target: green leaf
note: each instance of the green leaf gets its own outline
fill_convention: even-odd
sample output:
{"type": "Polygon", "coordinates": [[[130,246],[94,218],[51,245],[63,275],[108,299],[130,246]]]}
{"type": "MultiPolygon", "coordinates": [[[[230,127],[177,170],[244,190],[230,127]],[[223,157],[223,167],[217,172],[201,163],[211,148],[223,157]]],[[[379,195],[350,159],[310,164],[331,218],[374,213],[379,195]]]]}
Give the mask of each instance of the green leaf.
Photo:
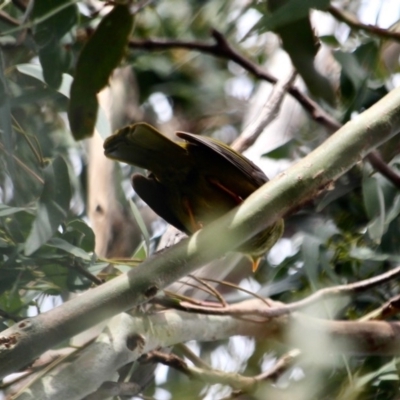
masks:
{"type": "Polygon", "coordinates": [[[51,87],[56,89],[61,86],[62,80],[62,71],[63,67],[62,62],[62,51],[60,47],[56,44],[52,45],[48,45],[39,51],[39,59],[41,64],[43,68],[43,73],[45,82],[51,87]]]}
{"type": "Polygon", "coordinates": [[[63,250],[76,257],[82,258],[83,259],[87,261],[91,261],[91,255],[90,255],[82,249],[78,247],[73,245],[66,241],[60,238],[53,238],[48,241],[46,245],[63,250]]]}
{"type": "Polygon", "coordinates": [[[301,249],[302,254],[304,262],[304,267],[309,280],[313,288],[316,289],[316,282],[318,281],[319,267],[320,263],[319,262],[321,241],[320,238],[316,238],[315,236],[306,234],[304,237],[301,249]]]}
{"type": "Polygon", "coordinates": [[[44,77],[47,84],[54,88],[58,88],[62,81],[62,74],[64,67],[64,50],[61,46],[60,39],[74,26],[77,21],[77,7],[74,1],[68,0],[42,0],[33,2],[32,18],[41,21],[33,25],[33,36],[35,41],[39,48],[39,59],[44,71],[44,77]]]}
{"type": "MultiPolygon", "coordinates": [[[[99,133],[104,139],[110,135],[111,129],[110,123],[103,109],[99,107],[97,115],[96,124],[96,129],[99,133]]],[[[43,72],[41,66],[33,64],[20,64],[16,66],[18,71],[29,76],[31,76],[45,83],[43,72]]],[[[61,83],[57,90],[61,94],[68,98],[69,98],[73,79],[71,75],[63,73],[61,83]]]]}
{"type": "Polygon", "coordinates": [[[41,266],[41,270],[45,276],[40,285],[35,285],[33,289],[39,290],[43,290],[46,294],[53,295],[57,295],[67,288],[68,275],[72,272],[68,268],[64,267],[57,263],[49,263],[41,266]]]}
{"type": "Polygon", "coordinates": [[[59,40],[74,26],[77,21],[78,16],[75,1],[67,0],[41,0],[34,2],[31,16],[35,20],[39,20],[41,21],[33,25],[34,36],[36,41],[44,47],[50,40],[59,40]]]}
{"type": "Polygon", "coordinates": [[[149,253],[150,249],[150,236],[145,223],[143,219],[142,215],[134,202],[130,199],[129,198],[129,203],[130,207],[135,219],[136,223],[137,223],[142,235],[143,236],[146,247],[146,253],[149,253]]]}
{"type": "Polygon", "coordinates": [[[30,233],[25,244],[25,255],[30,255],[38,249],[51,238],[59,226],[66,218],[71,195],[71,191],[68,172],[68,168],[63,158],[59,155],[51,164],[45,168],[44,173],[45,182],[42,194],[38,204],[37,214],[32,226],[30,233]]]}
{"type": "Polygon", "coordinates": [[[333,54],[335,58],[342,67],[342,74],[345,74],[352,83],[356,91],[362,88],[365,84],[367,77],[365,70],[361,66],[358,61],[356,57],[352,54],[341,51],[335,51],[333,54]]]}
{"type": "Polygon", "coordinates": [[[138,260],[145,260],[147,257],[148,256],[147,249],[145,241],[142,241],[136,250],[132,257],[133,259],[138,260]]]}
{"type": "MultiPolygon", "coordinates": [[[[7,86],[6,77],[4,73],[4,65],[2,51],[0,48],[0,132],[5,149],[10,156],[13,154],[13,144],[11,117],[10,99],[7,86]]],[[[14,165],[14,160],[11,156],[6,158],[9,173],[13,177],[15,168],[14,165]]]]}
{"type": "Polygon", "coordinates": [[[268,0],[268,7],[272,12],[265,16],[258,24],[261,28],[260,33],[276,29],[289,24],[300,20],[308,16],[311,9],[315,9],[324,10],[329,6],[330,2],[329,0],[291,0],[287,1],[277,0],[268,0]]]}
{"type": "Polygon", "coordinates": [[[94,250],[95,246],[95,236],[93,230],[82,220],[78,219],[71,221],[67,224],[66,229],[66,234],[63,235],[64,239],[68,234],[75,238],[75,243],[86,252],[91,254],[94,250]]]}
{"type": "Polygon", "coordinates": [[[283,48],[289,55],[294,66],[303,79],[311,93],[315,96],[321,98],[329,104],[335,104],[335,93],[329,80],[316,69],[314,65],[314,58],[318,51],[319,47],[318,40],[311,25],[309,14],[311,8],[324,9],[329,6],[329,0],[291,0],[287,1],[277,0],[268,0],[268,8],[273,12],[260,21],[258,25],[262,27],[261,31],[273,30],[281,37],[283,48]]]}
{"type": "Polygon", "coordinates": [[[397,376],[397,380],[399,379],[398,376],[396,361],[397,360],[393,359],[378,369],[376,369],[372,372],[364,375],[356,379],[354,383],[356,387],[363,387],[373,381],[377,379],[382,380],[383,377],[388,375],[392,376],[397,376]]]}
{"type": "Polygon", "coordinates": [[[363,185],[362,183],[363,198],[365,209],[370,220],[370,222],[367,227],[369,236],[374,242],[379,243],[385,230],[385,203],[382,188],[376,178],[368,176],[368,172],[364,170],[363,185]]]}
{"type": "Polygon", "coordinates": [[[114,265],[112,266],[118,270],[123,273],[127,273],[128,271],[132,269],[132,267],[126,264],[120,263],[116,264],[112,264],[114,265]]]}
{"type": "Polygon", "coordinates": [[[0,204],[0,217],[3,217],[14,214],[18,212],[25,211],[32,211],[33,209],[34,208],[15,207],[10,207],[4,204],[0,204]]]}
{"type": "Polygon", "coordinates": [[[397,195],[392,202],[391,206],[389,208],[386,213],[385,224],[385,226],[389,225],[392,221],[396,219],[400,213],[400,195],[397,195]]]}
{"type": "Polygon", "coordinates": [[[90,265],[87,269],[90,273],[96,275],[98,274],[108,266],[109,266],[110,263],[106,262],[97,262],[92,265],[90,265]]]}
{"type": "Polygon", "coordinates": [[[334,35],[321,35],[323,36],[319,36],[320,41],[331,47],[340,47],[340,43],[334,35]]]}
{"type": "Polygon", "coordinates": [[[286,158],[290,158],[291,152],[293,148],[293,140],[289,140],[289,141],[269,152],[262,155],[264,157],[266,157],[279,160],[282,159],[286,158]]]}
{"type": "Polygon", "coordinates": [[[353,247],[350,251],[350,256],[358,260],[377,261],[381,262],[384,261],[390,261],[398,263],[400,262],[400,256],[395,254],[380,253],[366,247],[353,247]]]}
{"type": "MultiPolygon", "coordinates": [[[[40,65],[30,64],[16,64],[16,69],[20,72],[24,74],[36,78],[42,82],[46,82],[43,75],[43,70],[40,65]]],[[[66,97],[69,98],[70,89],[72,84],[73,78],[69,74],[63,73],[62,76],[62,81],[60,87],[56,90],[62,94],[66,97]]]]}
{"type": "Polygon", "coordinates": [[[78,59],[75,77],[71,89],[70,101],[68,114],[71,130],[76,140],[80,140],[86,137],[92,136],[95,124],[98,106],[96,94],[108,83],[109,77],[112,72],[119,64],[125,53],[128,40],[130,34],[133,26],[133,17],[130,13],[128,5],[119,5],[115,6],[111,12],[104,17],[93,35],[84,47],[78,59]]]}

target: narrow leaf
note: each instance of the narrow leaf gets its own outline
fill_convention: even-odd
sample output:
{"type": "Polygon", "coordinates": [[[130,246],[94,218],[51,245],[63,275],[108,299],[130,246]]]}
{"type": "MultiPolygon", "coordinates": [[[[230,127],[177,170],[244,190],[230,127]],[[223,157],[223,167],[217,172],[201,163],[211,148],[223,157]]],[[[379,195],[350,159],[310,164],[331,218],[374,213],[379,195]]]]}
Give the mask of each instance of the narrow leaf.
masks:
{"type": "Polygon", "coordinates": [[[30,255],[38,249],[51,238],[59,226],[66,218],[71,195],[71,191],[68,172],[68,168],[63,158],[59,156],[48,166],[44,170],[45,183],[41,197],[38,203],[37,214],[32,226],[30,233],[25,244],[25,255],[30,255]]]}
{"type": "Polygon", "coordinates": [[[108,83],[109,77],[112,72],[119,64],[124,55],[128,41],[133,25],[133,18],[127,5],[116,5],[111,12],[104,17],[93,35],[84,47],[78,60],[75,76],[71,89],[69,109],[68,114],[71,130],[76,140],[92,136],[96,120],[98,105],[96,94],[108,83]]]}

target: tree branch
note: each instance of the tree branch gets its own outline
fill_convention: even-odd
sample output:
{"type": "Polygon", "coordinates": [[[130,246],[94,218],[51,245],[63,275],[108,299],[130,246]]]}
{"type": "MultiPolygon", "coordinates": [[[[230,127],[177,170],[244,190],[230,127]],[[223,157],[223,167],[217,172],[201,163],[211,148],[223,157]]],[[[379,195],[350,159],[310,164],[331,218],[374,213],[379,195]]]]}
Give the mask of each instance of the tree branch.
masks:
{"type": "Polygon", "coordinates": [[[350,169],[373,149],[388,140],[400,131],[400,88],[397,88],[356,118],[345,125],[311,153],[290,168],[267,183],[248,198],[239,206],[185,240],[155,256],[150,257],[139,266],[47,312],[20,322],[3,332],[0,341],[0,377],[4,376],[19,369],[47,350],[103,320],[133,307],[147,302],[161,290],[207,263],[238,247],[259,232],[265,229],[298,205],[313,198],[340,176],[350,169]]]}
{"type": "MultiPolygon", "coordinates": [[[[180,310],[191,312],[198,312],[216,315],[225,315],[246,316],[250,315],[268,318],[273,318],[293,313],[294,312],[300,312],[310,306],[324,300],[345,296],[353,295],[388,282],[400,276],[400,266],[387,272],[372,278],[349,284],[325,288],[319,290],[304,299],[289,304],[285,304],[278,302],[268,301],[269,308],[260,307],[260,302],[266,303],[260,299],[255,299],[251,302],[241,303],[233,305],[221,306],[218,307],[219,303],[205,304],[195,304],[183,301],[181,303],[170,306],[180,310]]],[[[384,310],[394,306],[395,302],[386,304],[384,310]]]]}
{"type": "MultiPolygon", "coordinates": [[[[136,40],[130,40],[129,47],[133,49],[139,48],[149,50],[164,50],[174,48],[181,48],[189,50],[195,50],[221,58],[233,61],[259,79],[264,80],[273,84],[277,83],[278,79],[250,60],[246,58],[233,48],[221,33],[213,28],[211,34],[216,43],[211,44],[195,41],[165,40],[158,39],[136,40]]],[[[310,98],[304,94],[296,86],[289,86],[287,90],[289,94],[299,102],[307,112],[311,115],[312,119],[324,126],[328,131],[333,132],[340,128],[341,125],[327,113],[315,102],[310,98]]]]}
{"type": "Polygon", "coordinates": [[[385,177],[395,186],[400,189],[400,175],[396,173],[393,169],[389,167],[387,163],[384,162],[379,152],[375,150],[370,153],[367,157],[368,160],[375,170],[379,172],[385,177]]]}
{"type": "MultiPolygon", "coordinates": [[[[129,47],[133,49],[139,48],[149,50],[164,50],[174,48],[180,48],[197,51],[233,61],[256,77],[260,79],[274,84],[278,83],[278,79],[270,74],[259,66],[243,56],[233,48],[220,32],[214,29],[211,33],[216,43],[211,44],[195,41],[167,40],[156,39],[138,40],[130,40],[129,47]]],[[[342,125],[321,108],[318,104],[299,90],[296,86],[289,85],[285,88],[289,94],[300,103],[309,116],[315,121],[326,128],[331,133],[339,129],[342,125]]],[[[367,158],[376,169],[396,186],[399,188],[400,176],[384,163],[377,151],[373,151],[367,158]]]]}
{"type": "Polygon", "coordinates": [[[266,326],[248,323],[232,317],[195,315],[174,311],[168,311],[147,315],[132,316],[122,313],[112,319],[107,326],[94,342],[78,354],[71,364],[60,367],[61,370],[54,371],[44,379],[34,382],[24,394],[24,399],[58,399],[79,400],[89,395],[88,399],[98,399],[101,392],[95,392],[104,381],[111,381],[119,369],[129,363],[139,360],[146,354],[154,350],[190,340],[198,340],[205,341],[226,339],[235,334],[274,338],[279,336],[280,327],[288,323],[286,318],[277,319],[266,326]],[[89,364],[96,368],[88,368],[89,364]],[[74,382],[73,389],[70,382],[74,382]]]}
{"type": "Polygon", "coordinates": [[[397,295],[389,300],[379,308],[371,312],[359,319],[361,321],[380,320],[384,320],[394,316],[394,315],[399,314],[400,310],[400,295],[397,295]]]}
{"type": "Polygon", "coordinates": [[[279,114],[282,103],[287,91],[292,85],[296,76],[295,70],[286,79],[275,84],[270,96],[260,112],[257,118],[249,123],[249,124],[235,141],[230,145],[233,149],[241,153],[253,145],[268,124],[270,124],[279,114]]]}
{"type": "MultiPolygon", "coordinates": [[[[191,340],[210,341],[225,339],[234,335],[243,335],[280,342],[287,346],[294,346],[305,354],[309,352],[325,361],[326,353],[341,354],[400,355],[400,322],[366,321],[332,321],[310,317],[297,313],[290,316],[269,319],[262,323],[243,321],[232,316],[218,316],[190,314],[170,310],[149,315],[141,315],[133,316],[122,313],[112,319],[97,339],[72,359],[69,365],[60,365],[60,370],[55,370],[49,375],[33,383],[23,395],[26,400],[40,398],[78,400],[89,395],[88,399],[97,399],[97,390],[105,380],[112,380],[116,372],[124,365],[140,359],[146,354],[156,349],[191,340]],[[316,352],[317,346],[326,346],[320,351],[316,352]],[[89,364],[97,368],[86,368],[89,364]],[[73,389],[70,382],[74,382],[73,389]]],[[[194,367],[188,372],[207,382],[228,384],[235,388],[248,391],[254,390],[256,384],[274,377],[290,365],[294,357],[298,357],[298,351],[284,360],[268,373],[248,378],[226,373],[194,367]]],[[[267,309],[266,305],[260,302],[260,307],[267,309]]],[[[245,301],[241,306],[246,308],[245,301]]]]}
{"type": "Polygon", "coordinates": [[[0,10],[0,20],[1,20],[6,23],[13,26],[19,26],[20,24],[20,22],[16,19],[12,17],[8,14],[3,11],[0,10]]]}
{"type": "Polygon", "coordinates": [[[354,16],[337,8],[332,5],[330,5],[327,10],[330,14],[338,20],[346,24],[350,27],[355,30],[362,30],[367,32],[375,36],[385,39],[390,39],[395,41],[400,42],[400,33],[381,28],[374,25],[369,24],[365,24],[361,22],[354,16]]]}

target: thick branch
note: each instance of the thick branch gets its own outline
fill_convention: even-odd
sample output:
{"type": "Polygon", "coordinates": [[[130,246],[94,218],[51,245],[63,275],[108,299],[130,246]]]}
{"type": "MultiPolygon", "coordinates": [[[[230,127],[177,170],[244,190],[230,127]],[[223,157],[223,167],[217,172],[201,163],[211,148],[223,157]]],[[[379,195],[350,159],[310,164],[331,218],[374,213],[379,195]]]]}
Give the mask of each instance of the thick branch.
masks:
{"type": "MultiPolygon", "coordinates": [[[[128,363],[138,360],[144,355],[156,349],[191,340],[207,341],[225,339],[233,335],[243,335],[280,342],[287,346],[294,346],[300,349],[304,354],[311,353],[315,362],[326,363],[326,354],[345,354],[398,355],[400,350],[400,322],[366,321],[331,321],[309,317],[297,313],[289,317],[282,317],[253,322],[245,321],[229,316],[197,315],[174,311],[167,311],[150,315],[134,316],[123,313],[112,319],[102,334],[91,344],[74,358],[70,365],[62,366],[62,372],[53,371],[44,381],[40,380],[32,384],[24,395],[25,400],[41,398],[78,400],[97,390],[105,380],[111,380],[117,370],[128,363]],[[317,348],[321,350],[315,354],[317,348]]],[[[248,378],[238,375],[194,367],[184,372],[209,383],[224,383],[238,389],[249,391],[256,390],[262,379],[272,379],[291,362],[289,358],[270,373],[248,378]]],[[[266,304],[260,303],[260,307],[267,309],[266,304]]],[[[184,366],[180,365],[180,369],[184,371],[184,366]]]]}
{"type": "MultiPolygon", "coordinates": [[[[264,323],[244,321],[231,316],[217,316],[189,314],[170,310],[146,316],[133,316],[123,313],[112,319],[97,340],[82,351],[72,360],[70,365],[63,366],[61,371],[53,371],[44,378],[33,383],[24,394],[24,399],[45,398],[49,400],[63,399],[76,400],[96,391],[105,380],[111,380],[119,368],[142,357],[149,352],[159,348],[190,340],[204,341],[225,339],[234,335],[243,335],[280,342],[289,347],[295,346],[305,354],[313,353],[313,360],[323,365],[326,361],[326,354],[343,354],[400,355],[400,322],[362,321],[331,321],[309,317],[297,313],[292,316],[269,319],[264,323]]],[[[293,356],[279,364],[274,371],[255,377],[247,378],[232,374],[194,367],[186,373],[191,373],[199,379],[212,383],[224,383],[243,390],[253,390],[262,379],[272,379],[291,362],[293,356]]],[[[269,307],[260,302],[260,307],[265,309],[269,307]]],[[[97,393],[90,398],[98,398],[97,393]]]]}
{"type": "Polygon", "coordinates": [[[228,251],[237,248],[257,233],[274,223],[293,208],[313,198],[326,187],[330,187],[333,181],[346,172],[373,149],[388,140],[400,131],[400,88],[394,90],[369,109],[347,124],[306,157],[263,186],[236,208],[187,239],[164,251],[160,255],[150,257],[138,267],[45,313],[23,321],[4,331],[0,340],[0,376],[4,376],[21,368],[46,350],[101,321],[137,305],[145,303],[165,287],[192,272],[209,261],[220,257],[228,251]]]}
{"type": "MultiPolygon", "coordinates": [[[[54,371],[45,378],[34,383],[24,395],[24,399],[39,399],[56,400],[60,399],[79,400],[96,391],[105,380],[112,380],[116,373],[122,366],[139,359],[150,351],[190,340],[208,341],[225,339],[235,335],[248,335],[258,337],[267,337],[271,339],[279,336],[279,331],[287,322],[287,318],[282,318],[272,321],[266,326],[256,323],[251,324],[228,316],[214,316],[194,315],[173,311],[169,311],[145,316],[133,316],[123,313],[113,318],[96,341],[80,352],[70,365],[63,366],[61,371],[54,371]]],[[[88,398],[97,399],[100,394],[98,391],[88,398]]]]}

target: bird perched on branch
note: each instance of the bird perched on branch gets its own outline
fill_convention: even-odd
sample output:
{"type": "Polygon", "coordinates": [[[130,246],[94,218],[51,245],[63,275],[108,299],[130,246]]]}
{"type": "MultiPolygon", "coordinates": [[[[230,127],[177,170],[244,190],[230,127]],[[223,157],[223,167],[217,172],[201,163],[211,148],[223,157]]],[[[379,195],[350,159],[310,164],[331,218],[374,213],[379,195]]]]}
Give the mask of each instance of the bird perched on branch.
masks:
{"type": "MultiPolygon", "coordinates": [[[[132,178],[133,187],[140,197],[158,214],[172,225],[190,235],[238,205],[258,188],[268,181],[266,175],[252,162],[223,143],[211,138],[183,132],[175,134],[184,141],[175,142],[170,140],[157,130],[146,123],[138,123],[119,130],[104,142],[105,155],[109,158],[137,166],[149,170],[149,175],[134,174],[132,178]]],[[[275,243],[282,235],[284,224],[282,218],[273,225],[260,232],[236,249],[251,258],[254,272],[258,267],[260,259],[275,243]]]]}

